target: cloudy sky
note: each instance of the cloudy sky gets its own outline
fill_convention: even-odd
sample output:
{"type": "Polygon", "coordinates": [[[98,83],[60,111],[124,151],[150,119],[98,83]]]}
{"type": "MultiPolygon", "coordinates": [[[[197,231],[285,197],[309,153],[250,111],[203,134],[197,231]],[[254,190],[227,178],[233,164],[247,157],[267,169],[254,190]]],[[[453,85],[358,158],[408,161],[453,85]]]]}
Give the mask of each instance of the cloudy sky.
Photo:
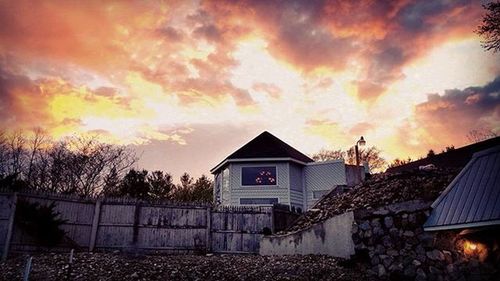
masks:
{"type": "Polygon", "coordinates": [[[348,149],[362,134],[370,145],[378,146],[388,160],[398,157],[419,157],[431,149],[439,150],[449,145],[461,146],[468,143],[466,135],[471,129],[500,130],[500,55],[483,51],[474,30],[480,22],[483,11],[480,1],[371,1],[64,1],[0,1],[0,127],[5,130],[26,130],[42,126],[54,139],[74,134],[97,134],[103,141],[131,146],[141,154],[140,167],[169,171],[177,177],[185,170],[197,176],[204,173],[240,146],[266,129],[306,154],[314,153],[321,148],[348,149]]]}

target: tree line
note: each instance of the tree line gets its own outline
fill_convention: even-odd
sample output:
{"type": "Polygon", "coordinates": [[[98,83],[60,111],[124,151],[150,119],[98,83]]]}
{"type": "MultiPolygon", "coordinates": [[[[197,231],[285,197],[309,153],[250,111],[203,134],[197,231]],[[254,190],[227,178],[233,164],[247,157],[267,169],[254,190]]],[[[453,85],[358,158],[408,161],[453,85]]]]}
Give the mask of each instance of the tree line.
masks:
{"type": "MultiPolygon", "coordinates": [[[[346,164],[352,165],[356,165],[356,158],[355,149],[356,148],[352,147],[347,150],[338,149],[336,150],[321,149],[320,151],[311,156],[314,161],[327,161],[332,160],[343,159],[346,164]]],[[[364,148],[359,148],[359,156],[360,164],[364,163],[368,163],[370,170],[379,171],[385,167],[387,163],[385,159],[381,155],[381,150],[374,146],[370,147],[364,148]]]]}
{"type": "Polygon", "coordinates": [[[213,181],[204,175],[196,180],[185,172],[180,178],[180,184],[174,184],[172,176],[162,171],[152,171],[133,169],[138,159],[135,153],[125,146],[109,144],[98,141],[96,137],[76,136],[68,137],[55,142],[40,130],[36,130],[32,132],[0,132],[0,188],[6,188],[16,191],[25,189],[86,196],[111,196],[116,197],[125,196],[144,199],[212,202],[213,181]]]}

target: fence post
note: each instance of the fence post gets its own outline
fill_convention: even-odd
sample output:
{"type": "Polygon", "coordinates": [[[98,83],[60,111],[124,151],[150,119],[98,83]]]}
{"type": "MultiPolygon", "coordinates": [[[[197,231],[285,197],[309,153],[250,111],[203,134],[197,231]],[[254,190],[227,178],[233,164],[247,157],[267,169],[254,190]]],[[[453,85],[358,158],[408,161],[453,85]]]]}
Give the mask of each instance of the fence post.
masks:
{"type": "Polygon", "coordinates": [[[29,256],[26,262],[23,275],[23,281],[27,281],[29,280],[29,276],[31,271],[32,261],[32,256],[29,256]]]}
{"type": "Polygon", "coordinates": [[[274,204],[271,208],[271,233],[273,233],[274,235],[276,227],[275,226],[275,210],[276,212],[275,208],[276,208],[274,204]]]}
{"type": "Polygon", "coordinates": [[[207,208],[207,223],[206,230],[207,228],[206,235],[206,250],[207,252],[211,252],[212,244],[212,208],[213,207],[209,206],[207,208]]]}
{"type": "Polygon", "coordinates": [[[96,202],[94,212],[92,224],[90,241],[89,244],[89,250],[90,252],[94,251],[96,243],[97,235],[97,233],[99,225],[101,209],[101,205],[102,203],[100,199],[99,198],[96,202]]]}
{"type": "Polygon", "coordinates": [[[11,241],[13,232],[15,215],[17,203],[17,192],[15,192],[12,197],[12,203],[11,212],[9,218],[7,233],[6,235],[4,247],[2,254],[2,261],[4,261],[7,259],[8,253],[10,246],[11,241]]]}
{"type": "Polygon", "coordinates": [[[133,251],[137,251],[137,244],[139,236],[139,228],[140,218],[142,206],[142,201],[137,201],[135,205],[134,217],[133,230],[132,242],[131,247],[135,250],[133,251]]]}

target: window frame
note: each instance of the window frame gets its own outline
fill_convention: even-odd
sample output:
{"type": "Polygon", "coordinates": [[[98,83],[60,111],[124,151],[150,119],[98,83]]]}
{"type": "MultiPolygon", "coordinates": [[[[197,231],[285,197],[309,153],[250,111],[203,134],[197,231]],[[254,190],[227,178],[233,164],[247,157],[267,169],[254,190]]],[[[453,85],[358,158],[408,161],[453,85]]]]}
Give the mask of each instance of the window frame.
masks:
{"type": "Polygon", "coordinates": [[[280,202],[280,198],[278,197],[240,197],[238,201],[240,206],[272,206],[275,204],[279,204],[280,202]],[[272,204],[242,204],[241,201],[243,199],[277,199],[277,202],[272,204]]]}
{"type": "Polygon", "coordinates": [[[241,166],[240,169],[240,186],[243,187],[256,188],[254,187],[260,188],[277,187],[279,186],[278,179],[278,166],[276,165],[267,165],[263,164],[265,165],[255,165],[241,166]],[[269,167],[274,167],[276,172],[276,183],[273,185],[244,185],[243,182],[243,169],[246,168],[271,168],[269,167]]]}

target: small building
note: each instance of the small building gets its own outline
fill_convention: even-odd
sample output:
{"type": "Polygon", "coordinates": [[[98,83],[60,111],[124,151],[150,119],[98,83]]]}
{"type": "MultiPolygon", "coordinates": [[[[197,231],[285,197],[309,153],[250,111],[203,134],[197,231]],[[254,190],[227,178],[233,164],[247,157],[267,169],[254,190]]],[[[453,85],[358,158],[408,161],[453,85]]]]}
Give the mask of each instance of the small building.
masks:
{"type": "Polygon", "coordinates": [[[464,252],[480,251],[483,259],[490,255],[500,259],[500,145],[475,153],[467,164],[436,200],[431,206],[433,210],[424,225],[424,231],[458,231],[463,238],[468,240],[464,247],[464,252]]]}
{"type": "MultiPolygon", "coordinates": [[[[226,158],[210,171],[215,176],[214,195],[215,205],[232,206],[256,205],[269,206],[277,203],[288,205],[299,212],[312,207],[317,200],[333,189],[340,186],[346,186],[348,181],[356,183],[355,181],[346,179],[346,165],[343,160],[338,160],[323,162],[315,162],[310,158],[271,134],[265,131],[226,158]]],[[[362,171],[364,167],[359,167],[358,171],[362,171]]],[[[350,171],[348,175],[355,175],[350,171]]]]}

